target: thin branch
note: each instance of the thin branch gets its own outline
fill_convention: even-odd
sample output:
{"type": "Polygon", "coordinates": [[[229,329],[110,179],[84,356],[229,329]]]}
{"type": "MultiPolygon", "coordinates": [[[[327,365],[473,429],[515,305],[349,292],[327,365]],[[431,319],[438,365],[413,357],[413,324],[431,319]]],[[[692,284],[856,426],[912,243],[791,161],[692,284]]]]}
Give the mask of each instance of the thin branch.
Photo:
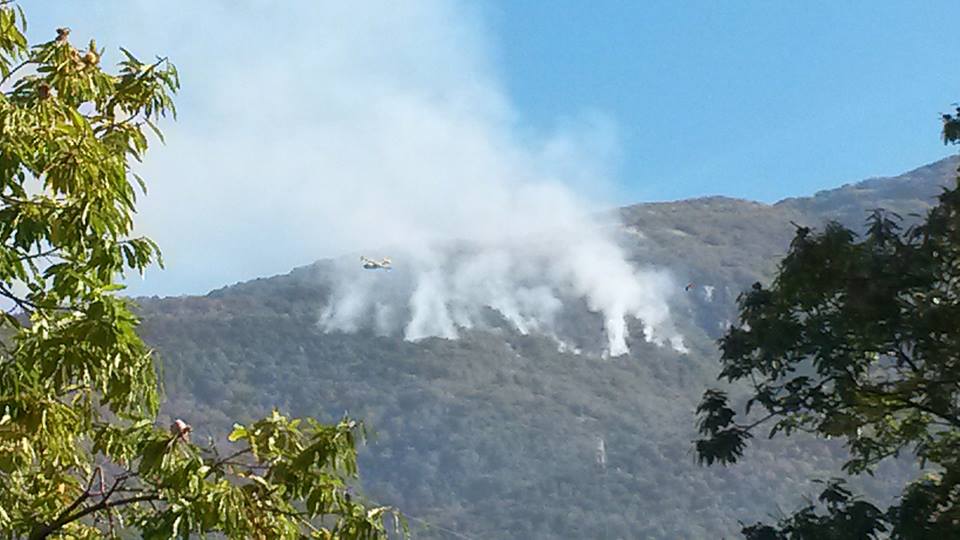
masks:
{"type": "Polygon", "coordinates": [[[941,418],[947,421],[956,428],[960,428],[960,418],[945,412],[938,411],[925,405],[908,400],[910,399],[898,398],[902,403],[941,418]]]}
{"type": "Polygon", "coordinates": [[[208,477],[218,469],[224,465],[249,466],[249,465],[239,463],[232,461],[236,458],[240,456],[251,452],[253,450],[250,447],[237,451],[230,455],[216,461],[212,463],[210,469],[204,477],[208,477]]]}
{"type": "Polygon", "coordinates": [[[912,370],[916,373],[920,373],[920,371],[916,365],[909,356],[899,347],[894,351],[899,359],[903,362],[910,366],[912,370]]]}
{"type": "MultiPolygon", "coordinates": [[[[10,70],[7,75],[3,77],[0,81],[0,87],[7,83],[11,76],[15,74],[19,70],[24,67],[33,61],[29,58],[23,61],[10,70]]],[[[4,2],[4,3],[0,5],[6,5],[8,2],[4,2]]]]}
{"type": "Polygon", "coordinates": [[[775,412],[771,412],[766,416],[750,424],[744,425],[736,425],[738,428],[748,432],[758,426],[766,422],[779,414],[775,412]]]}
{"type": "Polygon", "coordinates": [[[54,305],[50,306],[42,306],[36,303],[16,295],[4,285],[0,283],[0,296],[4,297],[12,301],[26,313],[45,310],[52,310],[66,312],[73,311],[72,309],[67,307],[54,305]]]}
{"type": "Polygon", "coordinates": [[[36,253],[26,253],[19,257],[18,256],[18,260],[22,262],[47,257],[55,253],[60,250],[57,248],[50,248],[50,249],[36,253]]]}
{"type": "Polygon", "coordinates": [[[43,309],[36,304],[28,300],[19,297],[14,294],[4,285],[0,284],[0,296],[4,297],[15,303],[17,307],[18,307],[26,313],[35,310],[43,309]]]}
{"type": "Polygon", "coordinates": [[[147,494],[127,498],[114,501],[104,500],[97,504],[84,508],[73,514],[63,516],[52,523],[46,526],[40,528],[31,533],[30,540],[44,540],[67,524],[76,521],[93,513],[108,509],[135,503],[141,502],[159,501],[163,499],[157,494],[147,494]]]}
{"type": "Polygon", "coordinates": [[[921,411],[926,412],[942,419],[950,423],[954,428],[960,428],[960,418],[945,411],[939,411],[926,405],[913,401],[906,397],[892,393],[872,390],[865,388],[859,388],[862,392],[883,398],[888,398],[893,399],[902,404],[901,409],[908,408],[914,408],[921,411]]]}
{"type": "Polygon", "coordinates": [[[99,474],[102,479],[102,471],[100,467],[96,467],[90,477],[85,488],[82,492],[61,514],[61,516],[68,515],[75,509],[81,505],[84,501],[90,497],[90,491],[95,480],[99,474]]]}

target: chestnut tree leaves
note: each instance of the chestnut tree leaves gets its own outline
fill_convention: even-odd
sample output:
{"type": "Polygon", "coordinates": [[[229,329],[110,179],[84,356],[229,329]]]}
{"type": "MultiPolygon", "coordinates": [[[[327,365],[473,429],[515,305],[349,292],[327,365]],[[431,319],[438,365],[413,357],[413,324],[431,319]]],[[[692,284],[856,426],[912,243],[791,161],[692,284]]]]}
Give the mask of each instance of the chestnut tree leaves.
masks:
{"type": "Polygon", "coordinates": [[[148,238],[132,236],[137,189],[146,186],[131,170],[130,161],[143,159],[150,132],[161,138],[157,122],[174,111],[172,96],[179,86],[177,69],[165,59],[145,63],[124,49],[116,74],[103,71],[103,50],[93,41],[80,49],[72,46],[69,28],[51,29],[51,41],[28,48],[23,13],[15,3],[0,0],[0,308],[0,529],[10,538],[104,538],[132,531],[150,539],[219,532],[233,538],[382,538],[398,520],[391,509],[369,504],[350,492],[349,482],[356,476],[356,439],[361,433],[357,424],[347,418],[333,426],[286,417],[278,412],[251,425],[236,428],[227,441],[203,445],[191,440],[187,417],[172,431],[156,424],[160,398],[154,359],[135,331],[139,322],[116,282],[127,271],[141,272],[160,258],[157,246],[148,238]]]}

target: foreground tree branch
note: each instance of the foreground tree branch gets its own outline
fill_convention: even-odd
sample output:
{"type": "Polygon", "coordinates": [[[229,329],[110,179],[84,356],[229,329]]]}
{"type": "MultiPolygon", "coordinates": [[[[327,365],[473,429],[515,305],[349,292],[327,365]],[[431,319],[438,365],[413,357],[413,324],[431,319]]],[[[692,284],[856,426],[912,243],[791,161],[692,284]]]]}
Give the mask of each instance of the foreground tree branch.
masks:
{"type": "MultiPolygon", "coordinates": [[[[742,529],[747,538],[755,540],[834,538],[960,538],[960,284],[960,176],[920,224],[902,231],[899,216],[875,209],[867,219],[867,233],[862,239],[838,224],[829,222],[821,233],[801,226],[769,289],[759,283],[739,297],[740,323],[721,338],[721,377],[731,382],[750,382],[754,391],[746,404],[762,406],[774,424],[771,434],[803,431],[829,438],[842,438],[850,454],[844,470],[856,474],[872,471],[880,461],[909,450],[932,471],[904,488],[899,503],[883,510],[857,498],[837,480],[829,483],[818,501],[773,525],[756,524],[742,529]]],[[[756,424],[740,425],[723,391],[708,390],[698,409],[701,439],[695,442],[700,463],[732,464],[741,458],[756,424]]],[[[943,142],[960,143],[960,107],[955,114],[943,114],[943,142]]]]}
{"type": "Polygon", "coordinates": [[[223,445],[232,445],[225,458],[190,441],[191,425],[179,418],[172,429],[157,424],[160,399],[154,356],[137,334],[138,321],[117,280],[127,271],[142,273],[149,265],[161,262],[159,248],[150,239],[132,236],[137,188],[146,189],[129,164],[146,156],[147,129],[163,138],[157,123],[176,114],[172,97],[179,87],[178,70],[164,57],[145,63],[125,49],[115,73],[103,70],[103,51],[92,41],[77,48],[70,41],[70,28],[49,29],[51,40],[29,48],[23,33],[26,22],[16,2],[0,0],[0,297],[14,308],[2,316],[7,329],[0,373],[0,531],[10,538],[190,537],[214,532],[230,538],[297,539],[304,537],[375,539],[406,530],[395,511],[349,495],[349,485],[357,479],[356,446],[363,433],[361,425],[347,418],[331,426],[308,419],[291,419],[276,411],[267,418],[235,428],[223,445]],[[115,475],[108,489],[105,475],[115,475]]]}

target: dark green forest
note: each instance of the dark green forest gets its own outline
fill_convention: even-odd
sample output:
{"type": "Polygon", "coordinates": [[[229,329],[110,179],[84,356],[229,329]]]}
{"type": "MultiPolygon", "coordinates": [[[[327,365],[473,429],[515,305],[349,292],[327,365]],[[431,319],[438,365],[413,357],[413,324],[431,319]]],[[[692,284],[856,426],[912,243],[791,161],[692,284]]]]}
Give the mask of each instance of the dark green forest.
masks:
{"type": "MultiPolygon", "coordinates": [[[[369,437],[360,454],[361,490],[373,501],[398,506],[410,520],[416,538],[715,538],[736,536],[743,523],[781,516],[819,491],[811,479],[835,477],[846,455],[840,443],[800,437],[755,441],[742,464],[701,469],[696,463],[694,410],[702,393],[719,371],[717,341],[736,314],[735,297],[754,282],[770,280],[798,225],[818,227],[831,218],[860,230],[870,210],[881,205],[910,219],[932,206],[941,187],[952,181],[958,162],[952,157],[894,178],[875,179],[771,205],[719,197],[625,207],[613,213],[609,221],[634,262],[669,268],[680,281],[698,284],[687,294],[680,294],[671,309],[690,350],[687,355],[634,339],[628,356],[609,358],[560,351],[548,337],[517,334],[506,324],[465,332],[461,340],[428,339],[414,343],[367,333],[323,333],[317,318],[329,294],[329,261],[321,261],[283,275],[232,285],[200,297],[138,298],[144,340],[158,351],[167,397],[164,414],[190,421],[197,436],[223,437],[234,422],[247,422],[277,407],[294,414],[334,421],[346,413],[365,422],[369,437]],[[597,459],[602,442],[605,463],[597,459]]],[[[914,463],[905,459],[883,463],[875,476],[851,483],[884,505],[917,473],[914,463]]],[[[561,324],[579,345],[601,342],[601,319],[582,306],[567,306],[561,324]]],[[[636,321],[630,335],[642,335],[636,321]]]]}

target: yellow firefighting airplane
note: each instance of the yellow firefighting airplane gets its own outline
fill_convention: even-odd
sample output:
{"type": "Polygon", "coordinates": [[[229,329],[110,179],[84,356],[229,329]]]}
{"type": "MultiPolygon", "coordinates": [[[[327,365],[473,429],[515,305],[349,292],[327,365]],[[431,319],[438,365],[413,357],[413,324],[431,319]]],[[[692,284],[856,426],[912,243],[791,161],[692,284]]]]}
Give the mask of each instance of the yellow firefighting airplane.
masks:
{"type": "Polygon", "coordinates": [[[365,256],[361,256],[360,259],[362,263],[363,268],[366,269],[377,270],[375,269],[391,270],[391,261],[389,257],[385,257],[379,261],[371,259],[365,256]]]}

